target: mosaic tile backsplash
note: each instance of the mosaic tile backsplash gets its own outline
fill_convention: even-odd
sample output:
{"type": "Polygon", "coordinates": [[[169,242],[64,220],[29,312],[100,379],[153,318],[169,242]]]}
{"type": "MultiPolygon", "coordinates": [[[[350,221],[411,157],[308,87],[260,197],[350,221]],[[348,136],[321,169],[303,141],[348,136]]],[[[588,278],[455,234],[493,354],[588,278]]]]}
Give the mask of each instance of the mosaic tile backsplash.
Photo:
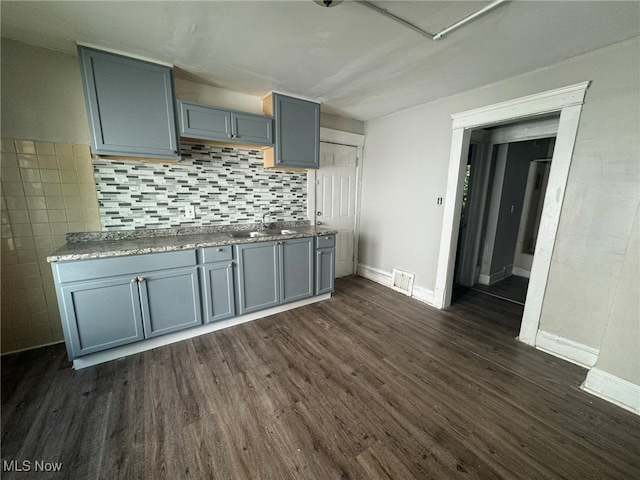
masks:
{"type": "Polygon", "coordinates": [[[183,226],[202,226],[247,223],[255,223],[261,220],[264,213],[271,212],[268,221],[294,221],[307,220],[306,190],[307,182],[306,172],[291,172],[271,170],[263,168],[263,151],[222,146],[182,143],[181,150],[183,160],[176,164],[97,159],[93,162],[100,217],[103,230],[129,230],[143,228],[165,228],[183,226]],[[195,206],[196,219],[185,218],[185,208],[189,205],[195,206]]]}

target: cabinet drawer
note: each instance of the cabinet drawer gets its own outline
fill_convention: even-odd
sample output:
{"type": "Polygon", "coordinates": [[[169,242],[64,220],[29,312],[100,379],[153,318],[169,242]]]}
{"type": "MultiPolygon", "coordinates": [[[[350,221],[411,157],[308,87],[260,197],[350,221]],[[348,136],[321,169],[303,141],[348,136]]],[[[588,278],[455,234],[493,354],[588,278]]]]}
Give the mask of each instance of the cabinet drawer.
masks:
{"type": "Polygon", "coordinates": [[[334,247],[335,245],[335,235],[324,235],[316,237],[316,248],[334,247]]]}
{"type": "Polygon", "coordinates": [[[192,266],[196,266],[196,257],[195,250],[185,250],[181,251],[157,253],[119,257],[63,262],[57,262],[53,264],[55,274],[59,283],[64,283],[124,275],[136,275],[141,273],[174,268],[192,266]]]}
{"type": "Polygon", "coordinates": [[[222,246],[208,247],[200,249],[200,263],[211,263],[215,262],[222,261],[232,260],[232,245],[224,245],[222,246]]]}

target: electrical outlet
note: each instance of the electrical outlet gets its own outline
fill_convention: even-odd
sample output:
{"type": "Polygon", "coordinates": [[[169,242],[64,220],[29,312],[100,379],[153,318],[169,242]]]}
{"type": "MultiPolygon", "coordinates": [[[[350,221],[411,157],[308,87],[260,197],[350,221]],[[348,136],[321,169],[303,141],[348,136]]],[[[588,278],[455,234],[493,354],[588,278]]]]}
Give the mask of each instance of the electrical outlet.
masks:
{"type": "Polygon", "coordinates": [[[195,219],[196,217],[195,206],[193,205],[186,205],[184,213],[184,217],[188,219],[195,219]]]}

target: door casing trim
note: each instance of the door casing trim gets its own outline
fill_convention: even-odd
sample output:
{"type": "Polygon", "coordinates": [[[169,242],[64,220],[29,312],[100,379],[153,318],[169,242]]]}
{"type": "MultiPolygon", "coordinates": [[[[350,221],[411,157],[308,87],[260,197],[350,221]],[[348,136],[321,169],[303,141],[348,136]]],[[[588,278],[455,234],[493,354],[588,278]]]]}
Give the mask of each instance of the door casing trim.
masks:
{"type": "Polygon", "coordinates": [[[443,221],[434,294],[434,302],[438,308],[445,308],[451,304],[453,280],[464,173],[469,148],[471,133],[474,128],[484,128],[514,121],[532,119],[560,111],[560,117],[552,163],[536,249],[520,332],[519,340],[530,345],[535,345],[556,236],[583,103],[590,81],[577,84],[463,112],[452,115],[452,135],[449,166],[443,216],[443,221]]]}
{"type": "MultiPolygon", "coordinates": [[[[360,219],[361,205],[363,152],[365,139],[364,135],[324,127],[320,127],[320,142],[337,144],[355,147],[357,156],[356,177],[355,210],[354,241],[354,252],[353,273],[356,273],[357,269],[359,254],[358,248],[359,244],[360,219]]],[[[317,220],[316,215],[317,210],[316,207],[315,188],[317,176],[315,170],[307,170],[307,215],[312,225],[316,225],[317,220]]]]}

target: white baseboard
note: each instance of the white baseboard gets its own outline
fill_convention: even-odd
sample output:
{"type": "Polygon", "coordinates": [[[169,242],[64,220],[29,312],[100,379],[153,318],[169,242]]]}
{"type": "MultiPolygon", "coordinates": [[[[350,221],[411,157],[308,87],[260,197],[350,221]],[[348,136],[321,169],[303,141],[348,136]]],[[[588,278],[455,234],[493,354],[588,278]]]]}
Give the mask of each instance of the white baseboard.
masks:
{"type": "Polygon", "coordinates": [[[512,275],[525,278],[530,278],[531,272],[522,268],[518,267],[513,267],[512,274],[512,275]]]}
{"type": "MultiPolygon", "coordinates": [[[[392,272],[387,272],[377,268],[362,264],[358,264],[357,274],[363,277],[385,286],[390,288],[392,284],[392,272]]],[[[412,297],[431,306],[438,308],[434,300],[434,291],[418,286],[414,284],[412,297]]]]}
{"type": "Polygon", "coordinates": [[[150,339],[77,358],[73,360],[73,369],[81,369],[149,350],[223,329],[303,306],[331,298],[331,294],[327,293],[295,302],[289,303],[265,310],[244,315],[190,329],[177,332],[150,339]]]}
{"type": "Polygon", "coordinates": [[[484,274],[480,274],[478,278],[478,283],[488,286],[492,285],[506,278],[512,274],[514,269],[512,264],[505,266],[502,270],[493,273],[489,275],[484,274]]]}
{"type": "Polygon", "coordinates": [[[588,373],[586,379],[581,387],[585,391],[604,399],[636,414],[640,415],[640,386],[620,378],[600,369],[592,368],[588,373]]]}
{"type": "Polygon", "coordinates": [[[392,274],[376,268],[366,265],[362,264],[358,264],[357,274],[363,277],[385,286],[390,287],[392,284],[392,274]]]}
{"type": "Polygon", "coordinates": [[[536,348],[573,363],[584,367],[589,368],[595,365],[599,352],[599,350],[590,346],[543,331],[538,331],[535,342],[536,348]]]}

